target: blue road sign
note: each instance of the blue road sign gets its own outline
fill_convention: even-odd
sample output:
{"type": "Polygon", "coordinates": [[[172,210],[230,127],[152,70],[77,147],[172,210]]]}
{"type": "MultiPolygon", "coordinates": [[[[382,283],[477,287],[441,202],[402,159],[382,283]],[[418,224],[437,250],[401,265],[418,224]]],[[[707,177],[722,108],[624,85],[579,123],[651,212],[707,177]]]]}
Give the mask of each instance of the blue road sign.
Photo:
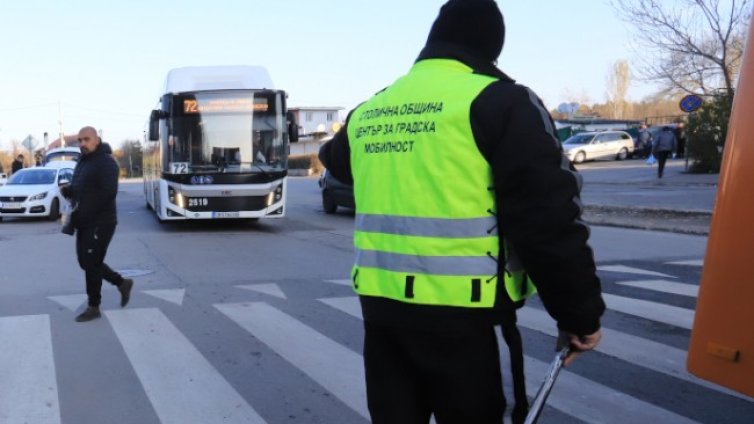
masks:
{"type": "Polygon", "coordinates": [[[681,110],[688,113],[693,112],[699,109],[703,103],[703,99],[697,95],[691,94],[683,97],[680,101],[679,106],[681,110]]]}

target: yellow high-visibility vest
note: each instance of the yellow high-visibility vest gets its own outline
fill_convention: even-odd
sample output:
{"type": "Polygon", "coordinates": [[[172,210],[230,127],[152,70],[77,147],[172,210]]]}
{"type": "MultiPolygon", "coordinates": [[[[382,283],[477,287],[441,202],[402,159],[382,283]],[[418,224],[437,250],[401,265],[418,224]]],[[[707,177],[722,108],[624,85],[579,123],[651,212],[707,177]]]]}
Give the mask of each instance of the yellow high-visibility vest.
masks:
{"type": "Polygon", "coordinates": [[[460,62],[446,59],[430,59],[417,62],[407,74],[355,110],[347,123],[357,212],[354,237],[356,260],[352,273],[355,291],[360,295],[384,297],[410,303],[477,308],[493,307],[499,280],[503,279],[506,291],[514,302],[533,294],[534,289],[509,248],[505,275],[498,276],[499,240],[497,232],[496,204],[491,167],[478,149],[470,124],[470,108],[473,101],[496,78],[472,73],[472,69],[460,62]]]}

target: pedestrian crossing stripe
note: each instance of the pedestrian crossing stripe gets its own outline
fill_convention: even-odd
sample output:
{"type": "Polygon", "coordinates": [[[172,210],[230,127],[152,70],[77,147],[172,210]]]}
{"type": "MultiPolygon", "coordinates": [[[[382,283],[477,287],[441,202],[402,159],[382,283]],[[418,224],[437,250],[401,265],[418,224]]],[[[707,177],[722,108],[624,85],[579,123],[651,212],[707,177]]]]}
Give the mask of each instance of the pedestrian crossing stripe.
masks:
{"type": "MultiPolygon", "coordinates": [[[[664,423],[695,423],[695,421],[666,410],[567,371],[562,371],[560,380],[550,396],[549,405],[569,415],[590,423],[602,424],[608,422],[612,424],[633,424],[637,422],[664,423]],[[618,410],[631,412],[624,414],[617,414],[618,410]]],[[[539,381],[547,372],[548,364],[525,355],[525,368],[527,376],[527,391],[530,396],[536,393],[539,381]]],[[[319,301],[359,319],[362,319],[361,311],[357,297],[319,299],[319,301]]],[[[550,320],[550,326],[555,327],[555,323],[550,320]]]]}
{"type": "Polygon", "coordinates": [[[325,280],[325,282],[341,285],[351,287],[353,283],[350,279],[333,279],[331,280],[325,280]]]}
{"type": "Polygon", "coordinates": [[[263,302],[223,304],[214,305],[218,310],[266,345],[287,361],[298,368],[356,412],[369,419],[367,404],[363,361],[360,355],[343,346],[296,319],[263,302]]]}
{"type": "Polygon", "coordinates": [[[236,390],[230,385],[198,350],[170,321],[159,309],[152,308],[109,311],[105,313],[162,424],[206,423],[249,424],[261,424],[266,423],[236,390]]]}
{"type": "Polygon", "coordinates": [[[151,296],[173,303],[177,305],[182,306],[183,301],[185,296],[185,289],[165,289],[161,290],[142,290],[142,292],[151,296]]]}
{"type": "Polygon", "coordinates": [[[44,424],[60,424],[60,412],[49,315],[28,315],[0,318],[0,423],[9,424],[23,423],[44,424]]]}
{"type": "MultiPolygon", "coordinates": [[[[105,311],[106,316],[161,423],[195,422],[199,416],[203,422],[238,422],[265,423],[263,419],[158,308],[105,311]],[[191,369],[190,379],[200,383],[202,387],[182,387],[178,395],[169,379],[191,369]],[[235,415],[226,417],[230,409],[235,415]]],[[[361,416],[368,419],[362,356],[295,318],[264,302],[213,304],[219,311],[361,416]]],[[[61,423],[48,315],[39,315],[34,318],[16,317],[0,318],[0,341],[23,347],[23,351],[0,348],[0,423],[61,423]],[[28,366],[19,370],[10,370],[20,359],[28,366]],[[29,334],[34,334],[35,344],[26,343],[29,334]],[[49,408],[40,410],[40,401],[49,408]],[[51,393],[39,389],[50,386],[51,393]],[[20,401],[17,393],[26,393],[20,401]],[[30,358],[29,351],[39,353],[30,358]]],[[[585,422],[668,422],[693,423],[690,419],[567,371],[561,377],[547,405],[585,422]]],[[[749,397],[698,378],[685,371],[686,351],[633,335],[602,327],[603,339],[596,351],[628,363],[715,391],[750,401],[749,397]]],[[[690,328],[693,310],[604,293],[608,309],[684,328],[690,328]]],[[[541,309],[527,305],[518,312],[520,326],[551,336],[556,336],[555,322],[541,309]]],[[[321,303],[361,320],[361,310],[357,296],[316,299],[321,303]]],[[[548,364],[526,356],[529,395],[533,394],[548,364]]],[[[696,286],[660,280],[641,280],[642,284],[625,284],[634,287],[654,284],[664,292],[677,285],[696,286]]],[[[336,284],[350,285],[350,280],[328,280],[336,284]]],[[[52,296],[59,301],[66,296],[52,296]]]]}
{"type": "MultiPolygon", "coordinates": [[[[601,330],[603,334],[603,338],[596,350],[605,354],[625,361],[635,365],[643,367],[711,389],[730,395],[741,397],[739,393],[696,377],[687,372],[685,366],[688,352],[660,343],[607,328],[603,326],[601,330]]],[[[525,306],[517,311],[518,325],[557,338],[557,330],[554,320],[544,311],[529,306],[525,306]]],[[[346,297],[318,299],[319,301],[359,319],[362,319],[360,306],[357,297],[353,296],[346,297]]]]}
{"type": "Polygon", "coordinates": [[[640,268],[632,267],[621,265],[605,265],[603,266],[598,266],[597,269],[599,271],[605,271],[625,273],[652,276],[671,279],[672,278],[677,278],[677,277],[667,274],[649,270],[645,270],[640,268]]]}
{"type": "Polygon", "coordinates": [[[602,296],[608,308],[608,309],[626,314],[643,318],[658,322],[663,323],[690,330],[693,325],[694,311],[689,309],[668,305],[661,303],[638,299],[624,297],[610,294],[602,293],[602,296]]]}
{"type": "Polygon", "coordinates": [[[694,298],[698,298],[699,286],[697,285],[660,280],[641,280],[639,281],[622,281],[616,282],[616,284],[666,293],[680,295],[694,298]]]}
{"type": "MultiPolygon", "coordinates": [[[[689,424],[698,423],[693,420],[590,380],[564,369],[560,373],[557,383],[554,387],[548,400],[547,404],[555,409],[589,423],[600,424],[608,423],[613,424],[658,423],[689,424]]],[[[526,384],[529,396],[535,394],[541,382],[542,377],[546,375],[549,364],[525,356],[526,384]]]]}
{"type": "Polygon", "coordinates": [[[276,284],[252,284],[250,285],[240,285],[235,287],[239,288],[257,292],[264,294],[282,299],[287,299],[287,297],[280,287],[276,284]]]}
{"type": "Polygon", "coordinates": [[[75,294],[73,295],[68,295],[52,296],[46,297],[50,300],[63,306],[72,311],[76,311],[83,305],[87,302],[87,294],[75,294]]]}
{"type": "MultiPolygon", "coordinates": [[[[603,337],[596,350],[597,351],[635,365],[717,391],[725,394],[743,398],[747,398],[739,393],[699,378],[686,371],[687,351],[647,339],[615,330],[602,326],[601,330],[603,337]]],[[[518,325],[556,338],[558,332],[554,321],[545,311],[529,306],[525,306],[517,311],[518,325]]]]}

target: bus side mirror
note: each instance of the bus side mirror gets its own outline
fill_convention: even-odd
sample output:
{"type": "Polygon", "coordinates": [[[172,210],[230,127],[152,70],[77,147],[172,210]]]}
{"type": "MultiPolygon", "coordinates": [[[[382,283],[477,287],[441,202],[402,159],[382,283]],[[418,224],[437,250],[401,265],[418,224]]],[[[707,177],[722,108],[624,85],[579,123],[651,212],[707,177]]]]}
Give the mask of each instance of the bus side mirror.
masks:
{"type": "Polygon", "coordinates": [[[163,115],[162,110],[153,110],[151,113],[149,123],[148,139],[151,141],[159,141],[159,122],[163,115]]]}
{"type": "Polygon", "coordinates": [[[289,139],[290,142],[298,142],[299,138],[298,126],[294,115],[290,111],[286,113],[287,119],[289,139]]]}

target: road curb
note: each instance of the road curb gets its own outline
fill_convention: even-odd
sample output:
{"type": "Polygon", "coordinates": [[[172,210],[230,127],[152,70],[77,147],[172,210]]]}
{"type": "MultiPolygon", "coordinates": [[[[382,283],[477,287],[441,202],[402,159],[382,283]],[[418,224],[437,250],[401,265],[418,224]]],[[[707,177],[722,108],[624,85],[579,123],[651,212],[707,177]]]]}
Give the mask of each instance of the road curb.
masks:
{"type": "Polygon", "coordinates": [[[706,211],[689,211],[654,208],[628,207],[623,207],[596,205],[585,205],[582,219],[591,225],[670,232],[679,234],[700,235],[708,235],[711,221],[711,213],[706,211]]]}

